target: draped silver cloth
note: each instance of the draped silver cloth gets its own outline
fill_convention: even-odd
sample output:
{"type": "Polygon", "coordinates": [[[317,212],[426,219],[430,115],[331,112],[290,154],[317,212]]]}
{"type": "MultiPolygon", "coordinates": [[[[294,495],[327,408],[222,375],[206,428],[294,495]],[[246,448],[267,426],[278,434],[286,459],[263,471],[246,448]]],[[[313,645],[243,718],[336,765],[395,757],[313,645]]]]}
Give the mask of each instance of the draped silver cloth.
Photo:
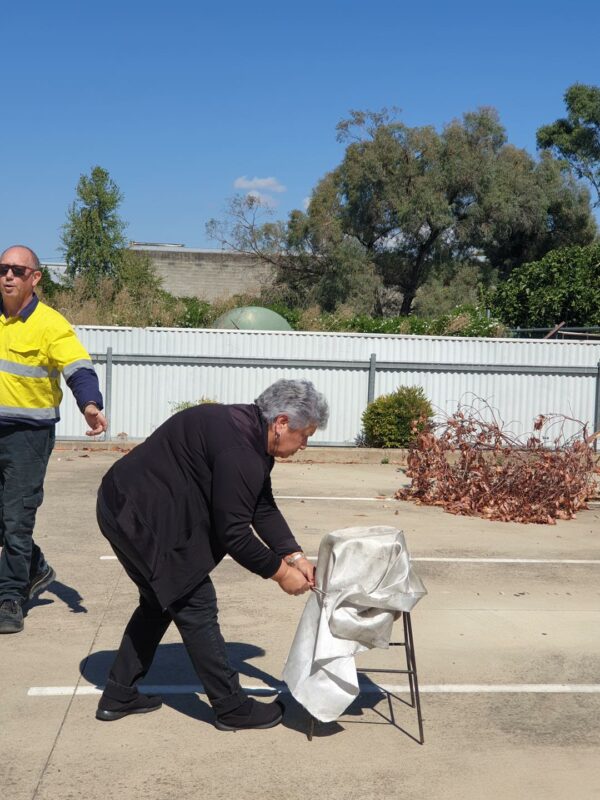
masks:
{"type": "Polygon", "coordinates": [[[422,582],[412,568],[403,533],[396,528],[379,526],[347,528],[328,533],[320,544],[316,573],[317,592],[311,593],[300,620],[283,672],[283,677],[295,699],[316,718],[324,722],[336,720],[359,693],[358,679],[354,659],[356,654],[375,647],[385,648],[389,646],[393,624],[403,611],[409,612],[427,592],[422,582]]]}

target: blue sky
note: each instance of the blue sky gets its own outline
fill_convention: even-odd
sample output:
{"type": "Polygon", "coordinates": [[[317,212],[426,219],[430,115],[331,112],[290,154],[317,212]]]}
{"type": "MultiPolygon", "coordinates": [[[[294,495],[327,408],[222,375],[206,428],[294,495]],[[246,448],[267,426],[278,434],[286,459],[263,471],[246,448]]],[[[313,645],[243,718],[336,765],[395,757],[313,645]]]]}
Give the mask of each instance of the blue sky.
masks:
{"type": "Polygon", "coordinates": [[[32,246],[43,259],[60,259],[60,229],[80,175],[98,164],[107,169],[124,194],[121,216],[128,222],[127,237],[136,241],[180,242],[190,247],[218,247],[205,236],[205,222],[212,217],[222,217],[226,202],[236,191],[257,190],[270,195],[280,217],[301,206],[319,179],[340,161],[344,148],[335,139],[335,125],[352,110],[398,106],[407,125],[443,124],[482,105],[495,106],[513,144],[535,152],[535,129],[564,114],[563,93],[574,82],[600,85],[598,42],[600,4],[599,0],[474,2],[347,0],[206,3],[201,0],[70,2],[33,0],[25,4],[1,3],[2,43],[0,153],[0,247],[19,242],[32,246]]]}

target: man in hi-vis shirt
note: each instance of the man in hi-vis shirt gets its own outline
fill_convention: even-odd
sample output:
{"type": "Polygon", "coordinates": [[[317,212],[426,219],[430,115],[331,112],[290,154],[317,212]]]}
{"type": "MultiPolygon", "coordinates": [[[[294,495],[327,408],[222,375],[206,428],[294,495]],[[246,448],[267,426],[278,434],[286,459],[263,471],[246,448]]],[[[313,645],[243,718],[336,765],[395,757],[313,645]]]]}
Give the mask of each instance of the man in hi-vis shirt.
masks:
{"type": "Polygon", "coordinates": [[[48,460],[54,444],[55,430],[62,394],[59,381],[62,374],[89,426],[88,435],[98,435],[107,429],[98,380],[89,356],[65,318],[39,300],[34,290],[42,276],[39,259],[30,248],[21,245],[8,248],[0,257],[0,540],[3,549],[0,558],[0,633],[18,633],[24,627],[22,606],[48,587],[57,576],[32,538],[36,512],[43,500],[43,484],[48,460]]]}

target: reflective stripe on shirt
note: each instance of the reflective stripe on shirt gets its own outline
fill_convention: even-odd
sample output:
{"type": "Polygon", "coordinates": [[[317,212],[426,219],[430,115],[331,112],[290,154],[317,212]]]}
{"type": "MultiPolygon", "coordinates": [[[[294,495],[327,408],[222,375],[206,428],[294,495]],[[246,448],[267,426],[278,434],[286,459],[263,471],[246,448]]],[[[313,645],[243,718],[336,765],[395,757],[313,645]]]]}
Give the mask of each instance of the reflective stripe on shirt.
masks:
{"type": "Polygon", "coordinates": [[[22,377],[37,378],[57,378],[59,374],[58,370],[49,368],[42,366],[32,366],[3,359],[0,359],[0,371],[15,375],[22,377]]]}
{"type": "Polygon", "coordinates": [[[12,417],[21,419],[25,418],[33,420],[56,420],[58,417],[59,407],[43,408],[31,408],[4,406],[0,406],[0,415],[3,417],[12,417]]]}
{"type": "Polygon", "coordinates": [[[71,363],[67,365],[63,368],[63,374],[66,380],[68,378],[79,369],[88,369],[94,371],[94,369],[91,360],[84,359],[80,359],[71,363]]]}

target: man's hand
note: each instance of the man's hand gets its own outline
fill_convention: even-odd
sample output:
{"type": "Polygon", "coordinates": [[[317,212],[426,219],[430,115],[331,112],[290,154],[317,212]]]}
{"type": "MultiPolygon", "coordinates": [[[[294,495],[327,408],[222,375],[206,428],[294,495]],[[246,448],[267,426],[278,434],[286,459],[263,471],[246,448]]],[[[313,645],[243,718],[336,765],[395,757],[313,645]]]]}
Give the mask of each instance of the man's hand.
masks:
{"type": "Polygon", "coordinates": [[[89,403],[85,408],[83,413],[90,430],[85,431],[87,436],[95,436],[107,431],[108,424],[106,419],[102,412],[98,409],[96,405],[89,403]]]}
{"type": "Polygon", "coordinates": [[[310,585],[300,570],[289,566],[282,560],[280,567],[272,577],[279,585],[282,590],[291,595],[301,595],[310,589],[310,585]]]}

